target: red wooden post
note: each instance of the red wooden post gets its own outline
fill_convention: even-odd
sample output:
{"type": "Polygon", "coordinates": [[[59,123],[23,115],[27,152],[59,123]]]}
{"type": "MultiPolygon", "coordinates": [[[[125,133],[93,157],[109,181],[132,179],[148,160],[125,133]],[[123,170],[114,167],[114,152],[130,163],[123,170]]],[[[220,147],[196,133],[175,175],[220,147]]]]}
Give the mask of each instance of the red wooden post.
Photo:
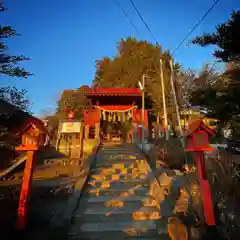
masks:
{"type": "Polygon", "coordinates": [[[209,144],[208,135],[215,135],[215,132],[213,131],[205,125],[203,124],[201,120],[197,120],[190,125],[187,133],[186,134],[187,138],[187,142],[186,151],[196,152],[196,166],[200,184],[200,188],[202,199],[203,208],[205,220],[207,225],[210,226],[215,226],[215,220],[213,207],[209,182],[208,182],[206,173],[204,153],[206,151],[212,151],[213,149],[209,144]]]}
{"type": "MultiPolygon", "coordinates": [[[[32,179],[34,167],[36,152],[37,149],[32,149],[27,151],[27,158],[25,166],[24,171],[21,188],[21,190],[18,208],[18,215],[17,219],[16,228],[19,230],[21,230],[25,228],[27,222],[27,218],[29,209],[29,199],[31,192],[32,179]]],[[[18,149],[21,150],[23,149],[18,149]]]]}
{"type": "Polygon", "coordinates": [[[210,186],[208,181],[206,177],[205,161],[204,156],[204,152],[202,152],[198,151],[197,153],[196,151],[196,164],[198,176],[199,176],[200,188],[202,199],[203,209],[204,211],[204,215],[207,225],[211,226],[215,226],[215,220],[213,206],[212,202],[210,186]]]}

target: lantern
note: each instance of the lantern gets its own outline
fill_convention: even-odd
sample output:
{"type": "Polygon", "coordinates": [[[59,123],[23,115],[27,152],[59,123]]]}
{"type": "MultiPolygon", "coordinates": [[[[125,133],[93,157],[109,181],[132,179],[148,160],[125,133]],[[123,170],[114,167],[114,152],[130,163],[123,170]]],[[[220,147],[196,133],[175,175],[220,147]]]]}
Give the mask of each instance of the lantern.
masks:
{"type": "Polygon", "coordinates": [[[73,119],[75,114],[74,113],[72,110],[69,110],[68,115],[68,119],[73,119]]]}

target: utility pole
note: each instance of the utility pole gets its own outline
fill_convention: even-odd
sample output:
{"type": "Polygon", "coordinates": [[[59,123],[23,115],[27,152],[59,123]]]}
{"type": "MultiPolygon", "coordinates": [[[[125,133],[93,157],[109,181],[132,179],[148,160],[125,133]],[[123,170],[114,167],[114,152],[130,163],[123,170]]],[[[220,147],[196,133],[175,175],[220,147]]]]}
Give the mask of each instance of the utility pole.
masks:
{"type": "Polygon", "coordinates": [[[171,72],[171,84],[174,101],[174,103],[176,111],[177,118],[177,122],[179,129],[180,136],[183,137],[183,130],[182,130],[180,117],[178,105],[177,100],[176,93],[174,85],[174,79],[173,64],[171,59],[169,60],[171,72]]]}
{"type": "Polygon", "coordinates": [[[144,122],[145,118],[144,120],[145,114],[145,75],[143,75],[142,78],[142,82],[143,83],[139,82],[139,86],[142,92],[142,110],[141,114],[142,126],[142,152],[144,148],[144,138],[145,138],[144,134],[145,136],[144,131],[144,122]]]}
{"type": "MultiPolygon", "coordinates": [[[[170,60],[171,77],[171,83],[172,89],[174,100],[175,107],[176,111],[178,126],[179,126],[180,140],[182,144],[182,146],[185,150],[185,145],[184,134],[181,124],[180,116],[179,111],[177,100],[176,93],[174,85],[174,82],[173,77],[174,79],[173,64],[171,58],[170,60]]],[[[184,153],[185,157],[185,162],[187,166],[188,162],[187,156],[185,151],[184,153]]],[[[185,118],[184,120],[184,126],[185,124],[185,118]]]]}
{"type": "Polygon", "coordinates": [[[168,140],[168,127],[167,112],[166,107],[165,96],[165,92],[164,81],[163,72],[162,59],[160,59],[160,73],[161,81],[162,97],[163,104],[164,116],[164,125],[165,125],[164,127],[166,136],[166,140],[168,140]]]}

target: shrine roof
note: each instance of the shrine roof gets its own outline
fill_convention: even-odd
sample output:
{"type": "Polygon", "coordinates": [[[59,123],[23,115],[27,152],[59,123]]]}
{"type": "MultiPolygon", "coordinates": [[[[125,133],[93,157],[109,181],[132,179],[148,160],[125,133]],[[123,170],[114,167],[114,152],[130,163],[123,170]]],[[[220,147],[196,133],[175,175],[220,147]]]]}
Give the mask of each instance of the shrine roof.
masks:
{"type": "Polygon", "coordinates": [[[47,129],[44,125],[43,121],[37,118],[30,115],[26,120],[25,123],[19,128],[15,130],[17,130],[17,134],[20,134],[25,132],[29,127],[29,126],[33,126],[32,125],[36,127],[37,129],[46,134],[49,135],[49,133],[47,129]]]}
{"type": "Polygon", "coordinates": [[[196,131],[201,128],[201,129],[206,131],[209,134],[213,136],[217,135],[216,134],[216,132],[207,126],[203,123],[202,119],[196,119],[198,120],[194,119],[196,120],[189,121],[189,126],[187,130],[185,132],[185,136],[189,136],[190,135],[196,131]]]}
{"type": "Polygon", "coordinates": [[[86,92],[85,93],[86,96],[141,96],[142,93],[140,89],[138,88],[91,88],[90,91],[86,92]]]}

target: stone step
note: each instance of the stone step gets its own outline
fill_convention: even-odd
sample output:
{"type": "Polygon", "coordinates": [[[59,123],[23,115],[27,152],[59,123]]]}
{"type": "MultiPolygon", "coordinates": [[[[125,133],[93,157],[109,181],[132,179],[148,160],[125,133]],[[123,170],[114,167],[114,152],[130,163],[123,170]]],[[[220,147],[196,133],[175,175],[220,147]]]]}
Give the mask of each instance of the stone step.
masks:
{"type": "Polygon", "coordinates": [[[120,169],[108,168],[98,167],[100,168],[95,168],[91,170],[91,174],[102,174],[107,175],[118,174],[122,173],[120,174],[132,174],[136,173],[147,174],[150,172],[144,169],[140,169],[136,167],[137,168],[126,168],[120,169]]]}
{"type": "Polygon", "coordinates": [[[98,188],[114,188],[118,187],[118,184],[130,184],[128,185],[136,184],[134,185],[141,184],[146,184],[146,187],[148,182],[146,178],[144,179],[140,179],[136,178],[138,179],[124,179],[118,180],[120,179],[114,180],[109,180],[101,181],[93,180],[88,182],[88,185],[98,188]]]}
{"type": "Polygon", "coordinates": [[[68,236],[68,239],[71,240],[104,240],[108,239],[121,240],[171,240],[168,234],[164,234],[158,235],[158,234],[154,232],[143,235],[145,234],[143,234],[139,236],[131,236],[130,233],[127,233],[119,231],[117,232],[111,233],[113,232],[100,233],[96,233],[90,234],[90,235],[86,233],[82,233],[68,236]]]}
{"type": "Polygon", "coordinates": [[[103,207],[101,206],[120,207],[126,207],[131,206],[135,204],[138,204],[139,206],[152,207],[156,207],[160,206],[158,205],[156,200],[148,196],[125,196],[117,197],[102,196],[98,197],[91,197],[92,200],[88,202],[89,198],[83,198],[81,201],[81,208],[84,208],[94,206],[103,207]]]}
{"type": "Polygon", "coordinates": [[[114,240],[171,240],[166,234],[162,235],[153,234],[153,235],[148,237],[140,236],[135,236],[126,235],[126,233],[122,233],[120,232],[116,234],[114,234],[114,237],[111,234],[113,233],[106,233],[108,234],[101,233],[96,235],[96,234],[89,236],[86,234],[69,234],[68,239],[71,240],[101,240],[112,239],[114,238],[114,240]],[[105,237],[107,236],[108,238],[105,237]]]}
{"type": "Polygon", "coordinates": [[[102,167],[107,168],[105,167],[110,168],[116,169],[131,168],[138,168],[138,163],[137,165],[136,161],[130,161],[126,162],[128,161],[122,162],[124,161],[118,162],[112,162],[108,161],[110,162],[100,162],[96,163],[96,168],[100,168],[102,167]]]}
{"type": "Polygon", "coordinates": [[[148,190],[148,182],[145,181],[140,183],[139,184],[134,182],[127,184],[126,184],[125,180],[120,181],[114,182],[109,183],[109,181],[103,182],[102,186],[98,187],[90,186],[92,185],[88,184],[87,189],[88,190],[98,189],[100,190],[117,191],[117,192],[122,191],[126,191],[131,189],[137,186],[138,186],[137,189],[141,188],[145,188],[143,189],[148,190]]]}
{"type": "Polygon", "coordinates": [[[119,169],[135,168],[137,168],[137,164],[134,160],[134,162],[129,162],[131,161],[123,163],[117,162],[116,163],[110,162],[100,162],[96,163],[96,168],[104,168],[119,169]]]}
{"type": "Polygon", "coordinates": [[[99,161],[117,162],[121,161],[125,162],[129,161],[133,161],[132,162],[137,160],[138,158],[139,160],[139,156],[135,155],[128,154],[124,154],[118,155],[114,153],[108,153],[110,154],[105,154],[99,155],[99,161]]]}
{"type": "MultiPolygon", "coordinates": [[[[95,235],[91,236],[85,236],[87,235],[82,236],[82,234],[77,234],[75,235],[69,236],[69,239],[72,240],[106,240],[106,238],[105,234],[101,234],[96,236],[95,235]]],[[[159,240],[159,236],[155,235],[154,235],[151,237],[138,237],[126,236],[122,236],[122,234],[117,234],[117,236],[114,235],[114,240],[159,240]]],[[[163,236],[160,236],[160,240],[170,240],[170,238],[164,235],[164,238],[161,237],[163,236]]],[[[112,239],[111,235],[109,233],[109,239],[112,239]]]]}
{"type": "Polygon", "coordinates": [[[119,153],[121,152],[121,156],[124,151],[124,153],[126,152],[130,153],[127,155],[131,155],[138,154],[140,153],[134,152],[133,153],[132,149],[123,147],[118,147],[112,148],[106,147],[102,147],[102,153],[107,154],[105,153],[111,152],[109,153],[116,152],[120,155],[119,153]]]}
{"type": "Polygon", "coordinates": [[[101,207],[105,206],[116,207],[122,207],[120,206],[126,207],[133,206],[135,203],[139,206],[151,207],[155,207],[158,206],[156,200],[149,196],[118,196],[114,197],[110,196],[97,196],[99,197],[93,196],[84,196],[86,197],[82,197],[80,202],[79,209],[85,209],[89,207],[96,207],[94,206],[101,207]]]}
{"type": "Polygon", "coordinates": [[[91,175],[90,180],[89,178],[90,182],[92,180],[100,181],[109,180],[126,179],[137,179],[135,178],[142,179],[146,179],[146,174],[138,173],[130,173],[124,174],[118,173],[120,174],[113,174],[109,175],[101,174],[97,174],[91,175]]]}
{"type": "Polygon", "coordinates": [[[121,184],[121,187],[117,188],[111,188],[113,187],[106,189],[101,189],[92,187],[88,187],[86,190],[86,193],[84,193],[84,196],[87,192],[87,195],[98,196],[129,196],[134,195],[143,196],[147,196],[148,194],[148,188],[140,185],[134,186],[132,186],[121,184]]]}
{"type": "MultiPolygon", "coordinates": [[[[122,207],[115,207],[97,206],[91,207],[84,210],[85,209],[79,209],[75,212],[74,219],[74,223],[83,221],[86,222],[93,222],[120,221],[129,221],[133,220],[140,221],[153,220],[157,220],[161,218],[160,214],[160,210],[155,207],[147,207],[141,206],[141,202],[137,202],[139,203],[130,203],[126,206],[122,207]]],[[[108,206],[111,206],[111,202],[110,205],[108,206]]]]}
{"type": "Polygon", "coordinates": [[[98,239],[111,239],[117,237],[119,238],[117,239],[124,239],[127,237],[131,236],[146,237],[150,237],[157,236],[156,226],[155,222],[150,220],[151,221],[129,221],[107,222],[102,222],[84,223],[80,228],[78,224],[72,226],[70,230],[69,235],[73,237],[79,234],[83,237],[87,236],[88,238],[89,239],[93,239],[98,236],[98,239]]]}
{"type": "Polygon", "coordinates": [[[125,150],[118,149],[120,150],[106,150],[102,151],[99,155],[103,156],[107,158],[114,159],[120,159],[125,157],[125,156],[133,159],[134,158],[139,157],[139,154],[138,153],[134,153],[128,150],[129,149],[123,149],[125,150]]]}
{"type": "Polygon", "coordinates": [[[132,160],[136,160],[138,156],[137,154],[131,155],[133,154],[120,154],[120,155],[109,153],[111,154],[101,154],[101,157],[103,157],[105,161],[114,161],[118,160],[116,161],[132,160]]]}
{"type": "MultiPolygon", "coordinates": [[[[91,201],[93,202],[88,202],[88,199],[82,199],[79,207],[76,211],[76,214],[83,214],[84,211],[89,208],[96,209],[104,209],[107,207],[111,210],[113,209],[122,207],[123,208],[134,208],[138,207],[139,208],[143,206],[144,206],[144,200],[142,201],[127,201],[123,199],[123,200],[118,197],[114,198],[112,197],[108,197],[110,200],[103,202],[91,201]]],[[[100,199],[103,196],[99,197],[100,199]]],[[[98,197],[94,197],[97,198],[99,198],[98,197]]],[[[126,196],[125,199],[127,198],[126,196]]],[[[104,195],[103,197],[105,197],[104,195]]],[[[93,196],[92,198],[94,198],[93,196]]],[[[147,203],[147,200],[146,201],[147,203]]]]}
{"type": "Polygon", "coordinates": [[[139,239],[146,240],[169,240],[167,229],[167,218],[161,218],[161,211],[157,206],[156,200],[149,196],[149,171],[146,160],[143,160],[141,154],[135,152],[127,145],[121,146],[103,146],[100,151],[94,167],[91,171],[87,186],[84,193],[81,196],[79,205],[74,214],[72,224],[69,231],[69,239],[76,239],[88,240],[92,239],[99,240],[112,239],[116,240],[129,239],[135,240],[139,239]]]}
{"type": "Polygon", "coordinates": [[[112,151],[105,151],[100,153],[99,155],[102,159],[111,160],[117,160],[132,159],[136,159],[140,157],[138,153],[136,153],[132,154],[131,152],[127,150],[124,151],[120,150],[116,151],[110,150],[112,151]]]}
{"type": "Polygon", "coordinates": [[[114,198],[107,196],[101,196],[97,197],[90,197],[86,199],[85,200],[90,204],[100,203],[105,204],[103,203],[108,202],[113,200],[117,200],[127,202],[143,202],[149,199],[151,199],[150,197],[146,196],[126,196],[128,197],[122,196],[121,198],[121,196],[114,198]]]}
{"type": "Polygon", "coordinates": [[[127,166],[123,168],[116,168],[109,165],[110,166],[106,166],[102,165],[100,166],[96,166],[96,168],[92,169],[91,172],[93,174],[104,174],[108,175],[113,174],[120,174],[137,173],[148,174],[150,171],[144,168],[141,168],[137,166],[133,167],[131,166],[129,167],[127,166]]]}

